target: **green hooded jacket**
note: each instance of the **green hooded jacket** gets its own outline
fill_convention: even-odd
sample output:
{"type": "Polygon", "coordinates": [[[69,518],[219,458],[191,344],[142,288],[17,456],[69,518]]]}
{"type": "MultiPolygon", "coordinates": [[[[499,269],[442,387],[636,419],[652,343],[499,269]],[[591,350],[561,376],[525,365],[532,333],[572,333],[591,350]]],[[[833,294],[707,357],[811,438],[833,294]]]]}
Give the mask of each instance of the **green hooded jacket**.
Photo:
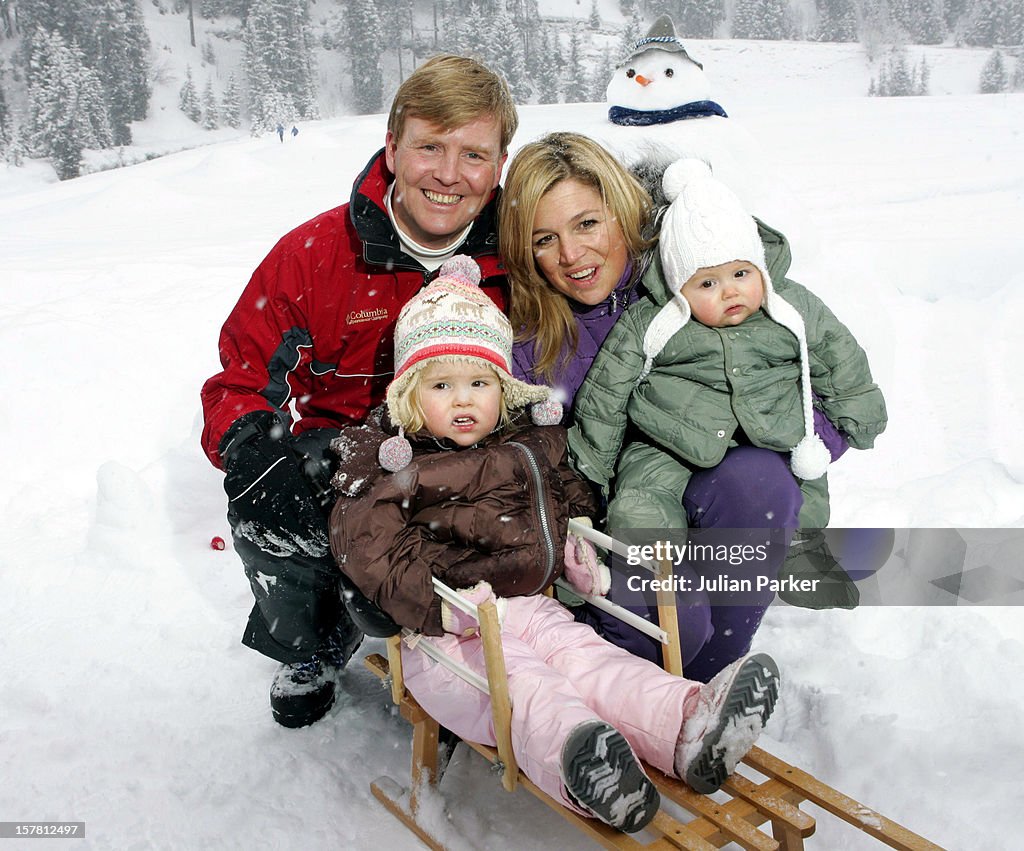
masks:
{"type": "MultiPolygon", "coordinates": [[[[646,377],[643,339],[650,323],[672,296],[658,254],[642,280],[646,293],[616,322],[575,398],[575,424],[569,434],[569,446],[577,469],[610,496],[608,523],[609,529],[665,528],[686,529],[687,523],[681,499],[693,469],[716,467],[729,447],[737,445],[737,432],[755,446],[788,453],[805,434],[800,387],[800,357],[797,337],[761,310],[736,327],[711,328],[692,320],[674,334],[655,359],[646,377]]],[[[773,289],[799,312],[805,325],[814,402],[855,448],[870,448],[887,423],[882,393],[873,382],[865,353],[850,332],[814,294],[786,278],[792,256],[783,234],[757,221],[773,289]]],[[[800,514],[800,527],[825,527],[829,516],[827,481],[825,477],[799,481],[805,499],[800,514]]]]}

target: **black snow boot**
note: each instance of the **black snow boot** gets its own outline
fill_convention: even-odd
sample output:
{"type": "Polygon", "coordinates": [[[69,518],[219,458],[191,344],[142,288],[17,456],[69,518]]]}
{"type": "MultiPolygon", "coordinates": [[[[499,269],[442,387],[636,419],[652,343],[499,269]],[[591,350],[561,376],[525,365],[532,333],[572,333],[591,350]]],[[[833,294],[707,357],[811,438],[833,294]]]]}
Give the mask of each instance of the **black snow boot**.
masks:
{"type": "Polygon", "coordinates": [[[363,633],[343,614],[338,625],[310,660],[298,663],[284,664],[277,671],[272,682],[270,700],[273,717],[282,726],[294,728],[310,725],[324,717],[334,703],[337,687],[336,679],[362,641],[363,633]]]}
{"type": "Polygon", "coordinates": [[[312,724],[324,717],[334,703],[336,688],[333,667],[328,671],[317,655],[305,662],[281,665],[273,679],[270,692],[270,701],[273,717],[282,727],[297,728],[312,724]]]}
{"type": "Polygon", "coordinates": [[[858,605],[860,596],[858,587],[835,558],[821,529],[801,529],[796,532],[785,561],[779,572],[780,586],[778,596],[790,605],[812,609],[828,609],[832,608],[853,609],[858,605]]]}
{"type": "Polygon", "coordinates": [[[581,724],[572,731],[565,743],[562,753],[562,774],[565,787],[575,802],[604,822],[626,833],[641,831],[655,816],[660,806],[660,795],[656,787],[644,773],[625,738],[612,725],[596,720],[581,724]]]}

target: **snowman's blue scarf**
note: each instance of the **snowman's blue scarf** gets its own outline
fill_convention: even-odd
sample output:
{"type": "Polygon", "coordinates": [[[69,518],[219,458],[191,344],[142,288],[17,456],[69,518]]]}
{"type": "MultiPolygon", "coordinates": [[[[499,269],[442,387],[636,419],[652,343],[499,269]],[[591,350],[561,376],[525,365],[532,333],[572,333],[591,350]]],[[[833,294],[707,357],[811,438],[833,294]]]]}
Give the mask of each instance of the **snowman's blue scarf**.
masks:
{"type": "Polygon", "coordinates": [[[688,103],[674,108],[663,110],[641,111],[613,105],[609,110],[608,116],[612,122],[619,125],[636,126],[643,126],[668,123],[680,120],[712,116],[728,117],[724,109],[717,103],[707,100],[688,103]]]}

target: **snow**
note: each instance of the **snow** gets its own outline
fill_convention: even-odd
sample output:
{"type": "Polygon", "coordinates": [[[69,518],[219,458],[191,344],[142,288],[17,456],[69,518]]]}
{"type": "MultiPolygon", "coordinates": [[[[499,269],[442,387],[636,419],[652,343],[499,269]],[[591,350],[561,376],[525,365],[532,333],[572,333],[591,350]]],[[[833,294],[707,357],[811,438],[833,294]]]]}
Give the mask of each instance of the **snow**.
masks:
{"type": "MultiPolygon", "coordinates": [[[[325,721],[298,731],[275,725],[266,702],[275,664],[238,644],[252,598],[232,548],[212,550],[214,535],[229,540],[221,478],[200,451],[199,387],[215,370],[218,329],[255,265],[287,229],[347,199],[352,179],[384,140],[382,115],[301,124],[297,139],[214,136],[151,118],[144,140],[202,147],[59,184],[42,164],[0,171],[0,351],[11,359],[6,375],[4,547],[0,559],[0,745],[6,766],[0,785],[0,818],[86,821],[85,848],[413,848],[417,843],[371,796],[368,783],[382,774],[406,783],[410,733],[376,678],[356,663],[344,674],[340,700],[325,721]]],[[[873,451],[847,453],[831,473],[834,526],[1021,527],[1024,523],[1020,317],[1024,316],[1024,162],[1019,155],[1024,95],[969,95],[985,52],[958,50],[956,74],[929,60],[947,95],[897,100],[863,98],[870,69],[846,46],[706,42],[693,50],[719,85],[716,97],[757,150],[742,146],[741,165],[773,190],[767,203],[794,245],[793,277],[820,293],[863,343],[889,404],[891,423],[873,451]]],[[[770,609],[754,648],[774,655],[784,678],[780,702],[760,745],[947,848],[1011,849],[1019,845],[1024,767],[1024,622],[1014,608],[924,607],[817,612],[780,607],[770,609]]],[[[583,838],[526,793],[507,795],[480,759],[461,748],[427,814],[455,848],[585,848],[583,838]]],[[[608,127],[601,104],[524,108],[516,146],[550,129],[569,128],[601,136],[608,127]]],[[[822,815],[809,848],[877,848],[861,833],[822,815]]],[[[381,650],[380,641],[367,641],[358,655],[381,650]]]]}

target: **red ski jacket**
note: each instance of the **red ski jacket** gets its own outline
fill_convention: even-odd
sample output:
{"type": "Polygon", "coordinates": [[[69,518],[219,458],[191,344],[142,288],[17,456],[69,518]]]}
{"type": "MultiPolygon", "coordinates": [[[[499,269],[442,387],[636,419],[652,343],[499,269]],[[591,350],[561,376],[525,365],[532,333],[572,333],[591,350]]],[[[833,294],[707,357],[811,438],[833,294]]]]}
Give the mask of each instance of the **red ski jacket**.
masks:
{"type": "MultiPolygon", "coordinates": [[[[401,307],[434,276],[402,251],[382,200],[393,176],[388,172],[381,149],[356,180],[349,203],[323,213],[284,236],[259,265],[221,330],[219,349],[223,370],[206,381],[201,394],[204,413],[203,448],[215,467],[222,467],[219,449],[224,434],[239,417],[254,411],[274,411],[290,422],[295,433],[319,427],[337,427],[361,423],[371,409],[382,402],[393,373],[393,331],[401,307]]],[[[459,251],[474,257],[482,271],[481,286],[502,310],[507,309],[506,280],[497,252],[496,217],[497,189],[475,222],[459,251]]]]}

